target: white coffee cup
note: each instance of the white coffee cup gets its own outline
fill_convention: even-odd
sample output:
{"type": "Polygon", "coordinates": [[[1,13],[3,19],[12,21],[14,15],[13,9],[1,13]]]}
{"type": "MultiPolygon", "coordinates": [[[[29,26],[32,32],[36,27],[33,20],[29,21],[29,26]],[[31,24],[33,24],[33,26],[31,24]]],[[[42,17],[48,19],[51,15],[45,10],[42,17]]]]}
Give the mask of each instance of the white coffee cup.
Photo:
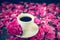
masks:
{"type": "Polygon", "coordinates": [[[38,26],[34,23],[34,16],[30,14],[24,13],[20,13],[22,14],[18,15],[17,20],[18,22],[21,26],[23,31],[23,35],[21,36],[18,37],[26,38],[31,37],[37,34],[38,30],[38,26]],[[23,17],[30,17],[31,19],[31,20],[26,22],[21,20],[19,20],[23,17]]]}

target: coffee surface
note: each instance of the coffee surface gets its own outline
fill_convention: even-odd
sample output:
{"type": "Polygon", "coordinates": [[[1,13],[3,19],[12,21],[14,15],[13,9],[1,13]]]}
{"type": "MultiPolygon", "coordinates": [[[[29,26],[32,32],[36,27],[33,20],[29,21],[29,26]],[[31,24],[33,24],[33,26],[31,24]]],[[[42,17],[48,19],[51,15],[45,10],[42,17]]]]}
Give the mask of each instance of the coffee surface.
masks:
{"type": "Polygon", "coordinates": [[[22,21],[27,22],[31,21],[31,18],[26,16],[19,19],[22,21]]]}

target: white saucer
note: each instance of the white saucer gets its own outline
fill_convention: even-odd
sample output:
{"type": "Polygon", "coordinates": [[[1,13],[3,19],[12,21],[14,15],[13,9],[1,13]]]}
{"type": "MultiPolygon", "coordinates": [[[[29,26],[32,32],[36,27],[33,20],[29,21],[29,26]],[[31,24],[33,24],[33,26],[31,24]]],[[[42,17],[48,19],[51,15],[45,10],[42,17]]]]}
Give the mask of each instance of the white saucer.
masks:
{"type": "Polygon", "coordinates": [[[25,29],[27,30],[23,30],[23,32],[22,36],[18,35],[16,36],[23,38],[28,38],[36,35],[38,32],[39,31],[38,26],[38,25],[34,23],[30,25],[29,24],[28,28],[25,29]]]}

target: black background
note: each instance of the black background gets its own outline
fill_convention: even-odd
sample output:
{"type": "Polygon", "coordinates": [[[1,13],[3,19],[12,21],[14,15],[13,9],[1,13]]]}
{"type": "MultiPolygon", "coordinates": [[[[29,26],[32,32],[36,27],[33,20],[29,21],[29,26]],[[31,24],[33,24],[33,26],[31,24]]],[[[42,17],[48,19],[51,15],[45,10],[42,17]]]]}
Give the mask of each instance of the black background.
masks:
{"type": "Polygon", "coordinates": [[[60,3],[60,0],[0,0],[0,4],[5,1],[12,3],[17,3],[21,1],[25,2],[29,2],[40,3],[44,3],[44,2],[48,4],[53,3],[58,4],[56,3],[60,3]]]}

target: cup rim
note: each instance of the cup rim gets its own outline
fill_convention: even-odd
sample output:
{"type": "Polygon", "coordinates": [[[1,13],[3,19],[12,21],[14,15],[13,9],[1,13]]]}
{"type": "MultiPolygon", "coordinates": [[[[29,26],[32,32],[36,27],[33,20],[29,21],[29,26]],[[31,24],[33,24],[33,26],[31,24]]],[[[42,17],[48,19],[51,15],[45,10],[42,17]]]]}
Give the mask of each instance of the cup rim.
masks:
{"type": "Polygon", "coordinates": [[[34,23],[34,16],[30,14],[25,13],[27,14],[20,13],[22,14],[18,15],[17,19],[19,23],[20,22],[28,23],[33,21],[34,23]],[[26,16],[31,18],[31,20],[27,22],[25,22],[20,20],[20,18],[21,18],[26,16]]]}

